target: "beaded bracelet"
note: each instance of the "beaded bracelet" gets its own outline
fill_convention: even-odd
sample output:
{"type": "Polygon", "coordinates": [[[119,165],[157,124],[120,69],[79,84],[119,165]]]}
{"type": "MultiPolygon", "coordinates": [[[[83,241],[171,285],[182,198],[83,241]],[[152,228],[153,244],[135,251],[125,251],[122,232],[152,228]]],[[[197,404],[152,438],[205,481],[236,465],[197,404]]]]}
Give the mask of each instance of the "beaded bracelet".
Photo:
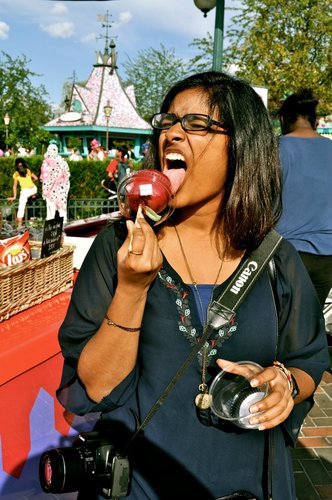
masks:
{"type": "Polygon", "coordinates": [[[278,361],[274,361],[273,364],[273,366],[277,368],[284,376],[287,379],[289,391],[293,394],[294,386],[291,372],[284,366],[284,364],[278,361]]]}
{"type": "Polygon", "coordinates": [[[141,329],[141,327],[133,328],[123,326],[118,324],[114,322],[109,318],[107,314],[105,314],[105,319],[107,322],[108,326],[114,326],[121,329],[129,332],[133,332],[140,331],[141,329]]]}

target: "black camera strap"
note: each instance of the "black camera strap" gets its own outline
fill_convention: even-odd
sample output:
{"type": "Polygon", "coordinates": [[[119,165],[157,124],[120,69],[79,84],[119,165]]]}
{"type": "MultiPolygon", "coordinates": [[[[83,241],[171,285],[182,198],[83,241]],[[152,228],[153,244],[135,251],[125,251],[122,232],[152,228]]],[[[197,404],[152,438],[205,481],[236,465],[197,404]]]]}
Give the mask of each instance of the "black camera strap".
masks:
{"type": "Polygon", "coordinates": [[[234,318],[237,309],[257,281],[276,251],[282,240],[282,237],[275,230],[271,230],[263,240],[258,248],[251,253],[247,257],[238,268],[234,277],[220,296],[208,308],[206,325],[204,326],[203,333],[199,340],[175,374],[158,399],[154,404],[125,447],[124,452],[128,450],[132,443],[144,430],[150,421],[163,404],[179,380],[188,368],[213,331],[220,328],[234,318]]]}

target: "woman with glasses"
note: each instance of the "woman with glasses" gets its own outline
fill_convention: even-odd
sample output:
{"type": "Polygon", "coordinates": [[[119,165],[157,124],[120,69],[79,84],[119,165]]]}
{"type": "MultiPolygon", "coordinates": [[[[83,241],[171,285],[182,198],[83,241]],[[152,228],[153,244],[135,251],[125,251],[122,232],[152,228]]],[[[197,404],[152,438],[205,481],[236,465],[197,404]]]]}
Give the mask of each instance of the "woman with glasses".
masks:
{"type": "MultiPolygon", "coordinates": [[[[160,110],[152,119],[153,134],[145,167],[161,170],[169,179],[172,187],[171,217],[153,228],[140,213],[136,221],[126,220],[126,233],[121,240],[121,223],[112,224],[96,238],[78,276],[67,315],[61,328],[59,337],[65,361],[58,397],[65,407],[76,414],[102,413],[97,429],[113,431],[114,437],[124,446],[202,335],[209,304],[219,295],[248,254],[256,248],[275,225],[280,214],[280,177],[276,139],[266,110],[259,96],[247,83],[218,72],[208,72],[194,75],[174,85],[165,97],[160,110]]],[[[310,281],[295,250],[283,240],[274,257],[276,276],[273,281],[266,269],[238,309],[235,318],[212,334],[139,437],[128,447],[132,481],[128,498],[137,500],[178,498],[204,500],[223,498],[240,491],[234,498],[265,499],[272,491],[274,500],[296,499],[289,447],[295,441],[304,418],[313,403],[312,395],[329,362],[321,310],[310,281]],[[269,394],[260,402],[251,404],[250,430],[214,419],[203,419],[209,411],[208,387],[213,379],[230,361],[252,360],[263,367],[251,385],[269,384],[269,394]],[[268,468],[273,471],[272,482],[268,480],[268,468]]],[[[100,483],[87,493],[86,485],[82,486],[78,498],[100,498],[100,483]]]]}

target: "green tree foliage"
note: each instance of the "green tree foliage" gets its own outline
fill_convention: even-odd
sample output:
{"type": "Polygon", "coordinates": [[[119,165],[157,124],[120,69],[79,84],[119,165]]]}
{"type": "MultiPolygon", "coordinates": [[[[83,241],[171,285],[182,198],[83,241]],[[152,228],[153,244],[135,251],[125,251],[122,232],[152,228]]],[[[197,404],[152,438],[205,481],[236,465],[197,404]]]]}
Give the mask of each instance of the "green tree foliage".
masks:
{"type": "Polygon", "coordinates": [[[203,72],[207,70],[212,68],[213,56],[213,46],[214,42],[213,40],[213,36],[208,32],[205,37],[201,38],[194,38],[193,42],[188,46],[194,47],[198,52],[196,56],[190,60],[190,67],[192,68],[192,72],[203,72]]]}
{"type": "Polygon", "coordinates": [[[269,106],[271,110],[279,108],[281,100],[291,93],[295,92],[304,87],[313,89],[320,101],[320,114],[328,114],[332,112],[332,29],[331,0],[242,0],[242,13],[233,17],[233,28],[227,33],[230,43],[225,51],[225,60],[226,66],[232,64],[238,68],[237,75],[246,79],[256,85],[268,87],[269,91],[269,106]]]}
{"type": "Polygon", "coordinates": [[[161,44],[160,50],[153,48],[149,48],[138,52],[136,58],[132,59],[128,56],[123,65],[125,70],[126,78],[126,85],[132,84],[134,85],[138,111],[144,119],[149,120],[154,113],[158,112],[163,98],[169,88],[177,81],[181,79],[189,73],[186,65],[182,59],[176,57],[174,49],[167,49],[161,44]]]}
{"type": "Polygon", "coordinates": [[[67,147],[70,149],[75,149],[75,148],[79,150],[81,146],[81,139],[78,137],[69,137],[67,140],[67,147]]]}
{"type": "Polygon", "coordinates": [[[10,117],[10,123],[8,129],[8,146],[16,150],[19,145],[30,149],[38,146],[43,143],[47,143],[49,139],[49,133],[40,129],[40,125],[47,122],[51,117],[51,108],[46,99],[49,97],[43,85],[38,87],[34,86],[30,78],[40,76],[28,69],[29,60],[23,55],[15,59],[2,51],[1,59],[0,74],[0,143],[4,148],[5,142],[5,128],[3,118],[7,112],[10,117]]]}

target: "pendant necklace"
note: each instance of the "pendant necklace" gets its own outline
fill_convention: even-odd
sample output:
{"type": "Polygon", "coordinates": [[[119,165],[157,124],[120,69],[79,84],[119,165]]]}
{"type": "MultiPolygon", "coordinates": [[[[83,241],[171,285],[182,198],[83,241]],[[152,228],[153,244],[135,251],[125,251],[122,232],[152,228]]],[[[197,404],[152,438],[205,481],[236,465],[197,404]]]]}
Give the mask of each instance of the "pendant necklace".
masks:
{"type": "MultiPolygon", "coordinates": [[[[200,409],[208,409],[210,406],[210,396],[208,393],[208,386],[206,383],[206,376],[207,360],[209,344],[206,341],[202,349],[202,367],[201,382],[198,387],[199,392],[195,398],[195,405],[200,409]]],[[[197,296],[198,302],[200,307],[201,317],[204,325],[206,325],[206,314],[204,314],[204,310],[202,301],[199,292],[197,283],[194,278],[190,268],[189,263],[184,250],[181,239],[176,226],[174,225],[175,232],[179,243],[180,248],[185,264],[188,273],[194,290],[197,296]]],[[[213,297],[213,293],[217,285],[218,280],[223,267],[224,259],[224,255],[223,255],[214,284],[212,289],[209,306],[211,302],[213,297]]]]}

